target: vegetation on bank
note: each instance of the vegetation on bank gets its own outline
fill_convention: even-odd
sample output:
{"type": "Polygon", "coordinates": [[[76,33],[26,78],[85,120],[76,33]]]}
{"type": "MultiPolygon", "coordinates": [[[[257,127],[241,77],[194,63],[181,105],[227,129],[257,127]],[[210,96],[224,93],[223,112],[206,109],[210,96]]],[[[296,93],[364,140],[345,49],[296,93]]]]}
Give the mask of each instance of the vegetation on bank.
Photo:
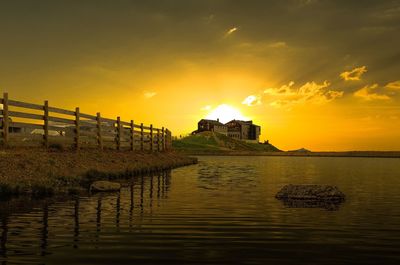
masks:
{"type": "Polygon", "coordinates": [[[125,179],[137,175],[151,173],[197,163],[197,159],[172,152],[147,153],[143,152],[124,152],[113,150],[102,151],[96,150],[64,151],[53,149],[48,150],[36,148],[30,149],[6,149],[0,151],[0,197],[26,194],[34,196],[46,196],[56,194],[73,194],[87,189],[93,181],[100,180],[110,180],[125,179]]]}
{"type": "Polygon", "coordinates": [[[189,155],[220,155],[239,156],[243,155],[248,156],[299,156],[322,157],[371,157],[394,158],[400,158],[400,151],[345,151],[335,152],[331,151],[323,152],[313,152],[303,148],[298,150],[286,151],[282,151],[271,144],[267,143],[264,144],[248,143],[234,139],[218,133],[208,132],[203,132],[197,134],[188,136],[177,140],[173,140],[172,145],[174,150],[181,153],[189,155]]]}
{"type": "Polygon", "coordinates": [[[188,136],[181,139],[173,140],[172,145],[174,150],[192,154],[202,154],[206,153],[211,154],[215,154],[222,153],[220,154],[233,153],[242,153],[275,152],[279,152],[280,150],[271,144],[267,143],[262,144],[260,143],[249,143],[231,138],[225,135],[219,133],[209,132],[202,132],[197,134],[188,136]]]}

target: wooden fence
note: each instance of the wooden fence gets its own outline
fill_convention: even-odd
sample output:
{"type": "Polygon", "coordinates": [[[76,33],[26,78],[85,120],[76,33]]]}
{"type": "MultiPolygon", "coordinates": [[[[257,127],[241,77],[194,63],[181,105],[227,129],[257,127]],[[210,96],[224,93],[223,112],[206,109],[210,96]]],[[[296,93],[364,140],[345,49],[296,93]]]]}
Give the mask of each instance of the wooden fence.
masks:
{"type": "Polygon", "coordinates": [[[78,106],[74,111],[50,106],[48,101],[44,101],[43,105],[28,103],[9,99],[8,93],[4,93],[0,101],[4,108],[0,110],[1,120],[1,144],[3,147],[22,146],[43,146],[47,148],[57,145],[78,149],[83,148],[115,149],[119,150],[158,151],[164,151],[170,149],[171,145],[171,132],[163,127],[161,128],[155,128],[152,124],[148,126],[143,125],[143,123],[135,124],[133,120],[129,122],[122,121],[119,116],[116,120],[102,117],[100,113],[93,115],[81,113],[78,106]]]}

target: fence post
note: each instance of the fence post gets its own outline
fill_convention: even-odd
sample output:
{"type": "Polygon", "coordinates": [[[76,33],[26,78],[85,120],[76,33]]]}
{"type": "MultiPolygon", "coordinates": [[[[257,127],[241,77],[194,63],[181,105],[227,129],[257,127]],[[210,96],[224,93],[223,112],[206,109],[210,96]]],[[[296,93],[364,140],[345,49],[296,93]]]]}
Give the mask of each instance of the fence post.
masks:
{"type": "Polygon", "coordinates": [[[154,151],[153,150],[153,126],[154,125],[150,124],[150,152],[154,151]]]}
{"type": "Polygon", "coordinates": [[[168,136],[168,144],[169,142],[168,147],[170,149],[172,149],[172,133],[173,132],[169,131],[168,136]]]}
{"type": "Polygon", "coordinates": [[[167,128],[166,130],[166,150],[169,150],[170,148],[170,132],[167,128]]]}
{"type": "Polygon", "coordinates": [[[131,151],[134,151],[134,122],[135,121],[131,120],[130,125],[130,137],[131,151]]]}
{"type": "Polygon", "coordinates": [[[3,96],[3,135],[3,145],[4,147],[8,147],[9,135],[9,124],[8,105],[8,93],[4,93],[3,96]]]}
{"type": "Polygon", "coordinates": [[[165,130],[163,126],[162,128],[162,132],[161,136],[162,144],[161,142],[162,146],[162,151],[165,151],[165,130]]]}
{"type": "Polygon", "coordinates": [[[140,127],[141,131],[141,139],[140,141],[141,151],[144,151],[144,132],[143,123],[141,123],[141,129],[140,127]]]}
{"type": "Polygon", "coordinates": [[[168,149],[167,144],[168,129],[167,128],[165,129],[164,142],[165,150],[167,150],[168,149]]]}
{"type": "Polygon", "coordinates": [[[169,149],[169,142],[170,138],[168,137],[170,137],[170,133],[168,129],[167,130],[166,146],[168,151],[169,149]]]}
{"type": "Polygon", "coordinates": [[[157,150],[159,153],[160,149],[160,129],[157,129],[157,150]]]}
{"type": "Polygon", "coordinates": [[[45,101],[44,102],[44,147],[47,148],[49,147],[49,105],[47,100],[45,101]]]}
{"type": "Polygon", "coordinates": [[[169,137],[168,135],[169,139],[169,148],[171,151],[172,147],[172,133],[173,132],[169,131],[169,137]]]}
{"type": "Polygon", "coordinates": [[[97,133],[98,141],[98,145],[101,151],[102,149],[103,151],[103,145],[101,129],[101,116],[100,112],[98,112],[96,117],[97,123],[97,133]]]}
{"type": "Polygon", "coordinates": [[[117,150],[120,150],[121,146],[121,123],[119,115],[117,118],[117,150]]]}
{"type": "Polygon", "coordinates": [[[75,147],[78,151],[80,148],[80,111],[79,107],[76,107],[75,114],[75,147]]]}

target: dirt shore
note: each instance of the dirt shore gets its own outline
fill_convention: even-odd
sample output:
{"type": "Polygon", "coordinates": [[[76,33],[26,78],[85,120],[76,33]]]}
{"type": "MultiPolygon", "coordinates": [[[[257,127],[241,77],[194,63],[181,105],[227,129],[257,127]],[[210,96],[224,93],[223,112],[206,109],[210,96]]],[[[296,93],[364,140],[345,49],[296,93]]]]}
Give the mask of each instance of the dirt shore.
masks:
{"type": "Polygon", "coordinates": [[[69,194],[78,192],[80,190],[85,189],[95,180],[108,180],[125,179],[135,175],[146,174],[192,164],[197,163],[197,159],[172,152],[154,153],[128,152],[124,152],[113,150],[102,151],[96,150],[65,151],[61,150],[29,149],[6,149],[0,151],[0,196],[20,195],[25,194],[36,196],[42,196],[62,193],[69,194]]]}

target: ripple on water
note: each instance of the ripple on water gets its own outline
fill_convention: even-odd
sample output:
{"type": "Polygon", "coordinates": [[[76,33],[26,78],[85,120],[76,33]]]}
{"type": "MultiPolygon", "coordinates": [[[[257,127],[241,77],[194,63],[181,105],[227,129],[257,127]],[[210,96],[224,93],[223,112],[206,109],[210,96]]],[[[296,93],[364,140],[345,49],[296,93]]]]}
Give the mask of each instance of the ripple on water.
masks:
{"type": "Polygon", "coordinates": [[[130,186],[123,188],[120,193],[96,194],[92,196],[57,202],[25,202],[25,207],[13,208],[10,201],[8,207],[0,207],[1,258],[4,264],[117,264],[147,263],[158,264],[166,262],[174,263],[219,264],[235,263],[254,264],[400,264],[398,252],[400,245],[400,194],[400,166],[399,159],[346,158],[248,157],[199,157],[199,164],[152,176],[135,177],[130,186]],[[310,208],[305,205],[288,205],[275,199],[275,193],[284,185],[290,183],[311,183],[337,185],[346,195],[346,201],[333,211],[328,211],[322,204],[310,208]]]}

